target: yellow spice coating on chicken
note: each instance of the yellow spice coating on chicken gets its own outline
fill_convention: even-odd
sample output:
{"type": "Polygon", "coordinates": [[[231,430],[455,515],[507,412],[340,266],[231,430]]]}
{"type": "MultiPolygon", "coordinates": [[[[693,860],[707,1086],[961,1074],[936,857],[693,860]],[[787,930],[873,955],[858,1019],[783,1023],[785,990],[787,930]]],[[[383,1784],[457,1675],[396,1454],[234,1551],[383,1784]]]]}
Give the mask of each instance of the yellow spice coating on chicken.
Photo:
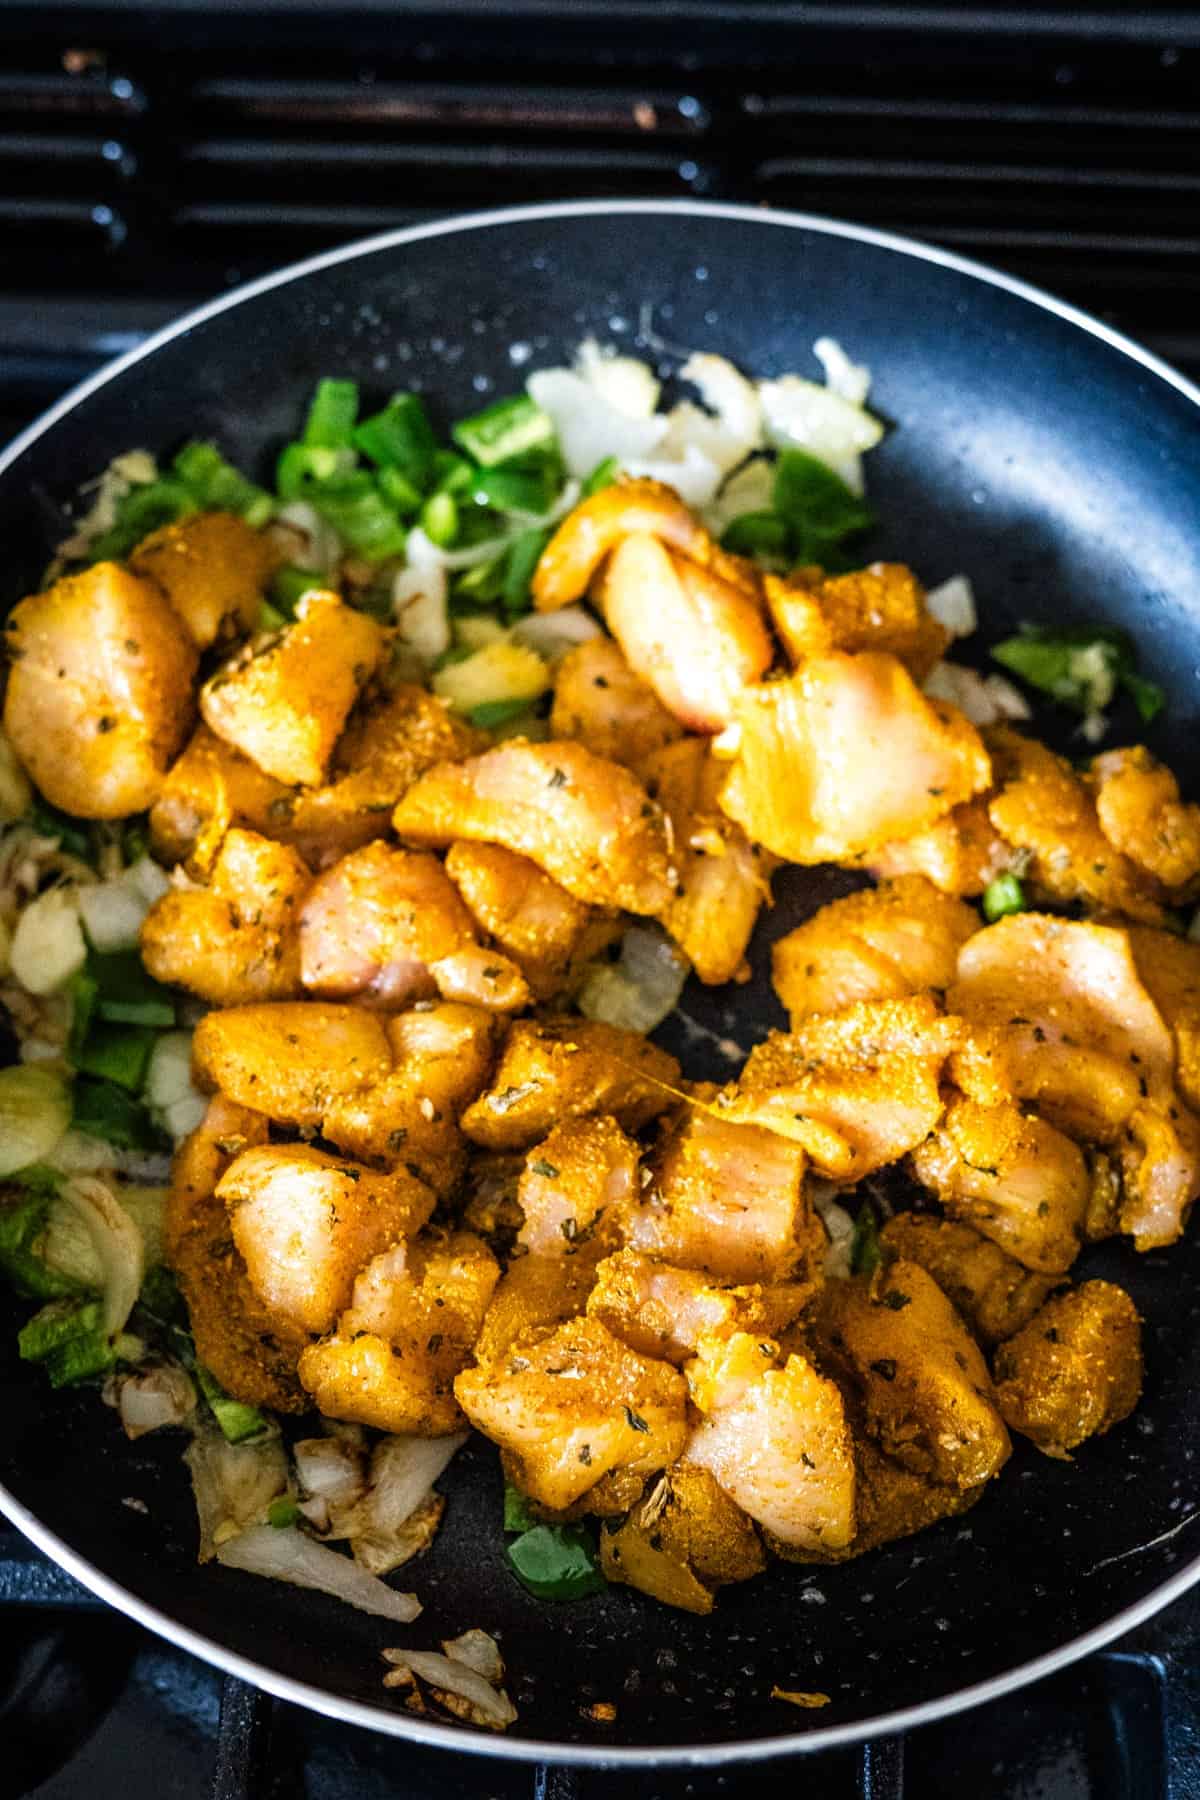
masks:
{"type": "Polygon", "coordinates": [[[880,1235],[886,1253],[921,1266],[958,1310],[974,1336],[982,1343],[990,1346],[1011,1336],[1029,1321],[1057,1284],[1057,1276],[1033,1272],[970,1224],[920,1213],[899,1213],[885,1223],[880,1235]]]}
{"type": "Polygon", "coordinates": [[[202,512],[166,525],[142,540],[127,559],[133,573],[156,583],[200,650],[221,640],[243,636],[254,629],[264,589],[279,559],[268,539],[231,512],[202,512]]]}
{"type": "Polygon", "coordinates": [[[514,1022],[488,1089],[461,1115],[462,1128],[472,1141],[490,1149],[524,1149],[541,1140],[559,1120],[591,1114],[610,1114],[626,1131],[636,1131],[671,1105],[678,1096],[681,1077],[678,1061],[637,1034],[593,1020],[545,1017],[514,1022]]]}
{"type": "Polygon", "coordinates": [[[1101,829],[1111,844],[1172,894],[1172,901],[1194,898],[1200,870],[1200,807],[1181,802],[1177,778],[1142,746],[1107,752],[1093,760],[1089,774],[1101,829]]]}
{"type": "Polygon", "coordinates": [[[553,738],[578,741],[598,755],[635,767],[642,758],[683,736],[683,726],[661,702],[650,685],[632,669],[619,645],[614,640],[598,636],[576,647],[565,655],[556,670],[550,728],[553,738]]]}
{"type": "Polygon", "coordinates": [[[780,1000],[791,1015],[794,1028],[808,1014],[837,1012],[858,1001],[898,999],[928,989],[944,990],[955,980],[959,948],[980,927],[977,913],[961,902],[943,894],[921,875],[909,875],[846,896],[823,907],[806,922],[777,941],[773,950],[773,982],[780,1000]]]}
{"type": "Polygon", "coordinates": [[[1143,1371],[1140,1324],[1136,1308],[1123,1288],[1095,1279],[1050,1300],[1026,1326],[997,1350],[995,1365],[997,1402],[1008,1424],[1051,1455],[1064,1456],[1091,1435],[1104,1433],[1129,1415],[1140,1396],[1143,1371]]]}
{"type": "Polygon", "coordinates": [[[835,650],[854,652],[870,650],[890,653],[903,663],[917,682],[923,681],[945,652],[951,634],[927,611],[924,589],[907,565],[877,562],[870,567],[829,577],[817,569],[799,569],[784,577],[766,574],[763,587],[773,624],[793,664],[835,650]]]}
{"type": "Polygon", "coordinates": [[[463,842],[452,844],[445,858],[445,869],[479,927],[519,966],[536,1000],[549,1000],[571,988],[584,964],[608,946],[621,930],[616,913],[578,901],[528,858],[497,844],[463,842]]]}
{"type": "Polygon", "coordinates": [[[231,828],[224,837],[206,888],[181,888],[167,893],[152,906],[142,925],[138,941],[145,967],[157,980],[178,985],[216,1005],[229,1006],[264,1000],[290,999],[300,992],[300,948],[298,930],[301,904],[312,880],[307,866],[296,851],[246,831],[231,828]]]}

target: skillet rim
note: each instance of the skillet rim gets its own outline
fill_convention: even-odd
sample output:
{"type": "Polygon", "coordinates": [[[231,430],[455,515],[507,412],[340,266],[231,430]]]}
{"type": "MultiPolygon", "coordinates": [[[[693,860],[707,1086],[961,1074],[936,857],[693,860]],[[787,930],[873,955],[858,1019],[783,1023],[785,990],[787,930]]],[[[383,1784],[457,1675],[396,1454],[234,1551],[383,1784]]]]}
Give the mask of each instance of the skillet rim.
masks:
{"type": "MultiPolygon", "coordinates": [[[[763,1738],[706,1744],[592,1746],[469,1731],[424,1720],[402,1710],[342,1697],[264,1666],[185,1625],[127,1590],[58,1537],[0,1481],[0,1512],[50,1558],[106,1604],[209,1664],[273,1696],[335,1720],[429,1747],[524,1762],[590,1767],[711,1767],[817,1753],[912,1730],[1006,1695],[1063,1669],[1132,1630],[1200,1582],[1200,1554],[1105,1622],[1028,1662],[932,1700],[862,1720],[763,1738]]],[[[330,267],[411,243],[464,233],[552,219],[641,214],[727,219],[844,238],[955,271],[1024,300],[1085,332],[1164,382],[1200,409],[1200,387],[1118,330],[1045,290],[948,250],[906,236],[804,212],[716,201],[631,199],[551,202],[454,215],[372,236],[285,266],[187,312],[74,387],[0,451],[0,479],[34,444],[86,398],[175,338],[253,298],[330,267]]]]}

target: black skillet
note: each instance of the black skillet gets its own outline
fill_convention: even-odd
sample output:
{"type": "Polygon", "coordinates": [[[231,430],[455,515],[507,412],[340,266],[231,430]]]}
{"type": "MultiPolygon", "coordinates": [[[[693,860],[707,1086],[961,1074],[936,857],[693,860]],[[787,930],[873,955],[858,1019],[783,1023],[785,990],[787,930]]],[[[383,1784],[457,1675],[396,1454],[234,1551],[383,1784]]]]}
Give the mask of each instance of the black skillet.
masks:
{"type": "MultiPolygon", "coordinates": [[[[266,470],[320,373],[355,375],[371,398],[416,385],[445,422],[520,384],[525,367],[562,361],[584,334],[633,345],[641,321],[667,364],[677,349],[712,348],[759,375],[817,370],[810,345],[827,332],[874,370],[873,402],[893,427],[870,461],[870,490],[882,522],[871,550],[911,561],[929,582],[964,569],[974,580],[988,639],[1022,619],[1114,622],[1132,631],[1169,701],[1152,741],[1178,767],[1191,765],[1200,676],[1200,392],[1095,321],[988,270],[898,238],[820,220],[725,206],[650,202],[529,207],[395,233],[258,282],[188,317],[71,394],[0,457],[0,600],[26,593],[47,561],[46,499],[61,501],[120,450],[210,435],[242,466],[266,470]]],[[[1136,1418],[1062,1463],[1022,1447],[973,1513],[857,1562],[820,1572],[781,1565],[723,1597],[708,1620],[669,1611],[624,1588],[567,1608],[533,1601],[504,1569],[498,1468],[490,1447],[474,1441],[452,1466],[447,1517],[432,1553],[404,1572],[426,1607],[406,1632],[274,1583],[194,1564],[194,1516],[177,1439],[128,1446],[91,1393],[53,1395],[15,1360],[15,1309],[0,1317],[4,1426],[0,1434],[0,1505],[42,1547],[106,1599],[187,1648],[285,1697],[369,1727],[460,1749],[574,1761],[713,1761],[817,1748],[921,1722],[1029,1681],[1126,1630],[1200,1578],[1200,1529],[1192,1463],[1200,1437],[1200,1254],[1195,1239],[1143,1258],[1118,1245],[1088,1254],[1084,1266],[1127,1283],[1147,1321],[1148,1388],[1136,1418]],[[381,1688],[380,1646],[398,1640],[423,1646],[477,1624],[501,1636],[521,1721],[503,1740],[417,1720],[381,1688]],[[824,1710],[799,1713],[770,1698],[772,1685],[829,1693],[824,1710]],[[585,1715],[594,1700],[616,1703],[612,1724],[585,1715]]],[[[716,1039],[751,1041],[778,1020],[759,949],[753,986],[684,996],[692,1021],[676,1042],[692,1075],[727,1073],[716,1039]]],[[[793,924],[846,878],[791,872],[763,939],[793,924]]],[[[1124,716],[1112,741],[1137,730],[1124,716]]]]}

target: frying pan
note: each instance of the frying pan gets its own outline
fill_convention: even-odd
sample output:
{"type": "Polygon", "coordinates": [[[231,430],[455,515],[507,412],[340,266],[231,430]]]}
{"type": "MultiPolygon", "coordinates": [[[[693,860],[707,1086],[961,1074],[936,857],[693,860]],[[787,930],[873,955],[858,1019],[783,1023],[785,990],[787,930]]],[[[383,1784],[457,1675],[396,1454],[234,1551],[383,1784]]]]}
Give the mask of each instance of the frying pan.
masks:
{"type": "MultiPolygon", "coordinates": [[[[758,375],[809,369],[813,338],[830,332],[875,372],[872,402],[893,425],[868,474],[881,525],[868,551],[912,562],[928,581],[969,571],[992,640],[1026,616],[1045,622],[1102,620],[1131,630],[1169,701],[1151,742],[1178,767],[1192,762],[1200,678],[1200,392],[1100,323],[1003,276],[940,251],[842,223],[728,206],[649,202],[523,207],[406,230],[324,256],[242,289],[189,316],[71,393],[0,457],[0,585],[11,600],[37,582],[54,528],[46,514],[120,450],[212,435],[241,466],[266,471],[320,373],[357,376],[370,398],[419,384],[444,422],[521,383],[523,367],[563,360],[586,333],[627,342],[646,324],[669,362],[673,349],[714,348],[758,375]]],[[[1142,1256],[1111,1242],[1088,1252],[1077,1270],[1125,1282],[1146,1319],[1147,1388],[1136,1418],[1060,1463],[1018,1441],[1011,1464],[969,1515],[836,1569],[773,1566],[763,1578],[723,1593],[711,1618],[674,1613],[623,1587],[567,1608],[535,1602],[504,1568],[498,1463],[489,1445],[473,1440],[449,1471],[447,1517],[433,1550],[404,1573],[426,1604],[423,1618],[404,1632],[298,1590],[195,1563],[194,1515],[177,1437],[127,1444],[93,1393],[53,1395],[15,1359],[16,1308],[0,1316],[0,1505],[24,1532],[102,1597],[193,1652],[290,1700],[404,1738],[506,1756],[582,1762],[711,1763],[819,1748],[908,1727],[1031,1681],[1127,1630],[1200,1578],[1200,1519],[1191,1461],[1200,1437],[1200,1252],[1194,1234],[1173,1250],[1142,1256]],[[381,1687],[380,1647],[397,1639],[423,1646],[476,1625],[501,1635],[521,1722],[502,1740],[415,1718],[381,1687]],[[769,1698],[772,1685],[828,1693],[825,1709],[800,1713],[769,1698]],[[616,1704],[612,1724],[587,1716],[596,1700],[616,1704]]],[[[686,993],[675,1045],[692,1075],[728,1076],[717,1038],[749,1043],[781,1021],[766,978],[765,943],[851,882],[833,873],[787,871],[746,988],[686,993]]],[[[1109,741],[1138,732],[1127,716],[1109,741]]]]}

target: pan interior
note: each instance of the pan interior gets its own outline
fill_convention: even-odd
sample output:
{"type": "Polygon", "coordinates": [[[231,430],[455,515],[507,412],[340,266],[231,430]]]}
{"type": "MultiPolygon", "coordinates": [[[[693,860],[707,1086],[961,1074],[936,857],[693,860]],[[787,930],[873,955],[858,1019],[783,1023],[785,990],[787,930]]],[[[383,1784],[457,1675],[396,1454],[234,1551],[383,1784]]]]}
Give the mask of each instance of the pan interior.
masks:
{"type": "MultiPolygon", "coordinates": [[[[1034,301],[959,268],[873,241],[736,213],[654,209],[508,216],[462,233],[395,242],[312,270],[200,320],[89,393],[0,473],[0,522],[11,598],[37,581],[54,534],[54,507],[120,450],[210,435],[243,467],[267,469],[319,374],[354,375],[370,398],[417,386],[444,422],[520,385],[523,368],[562,360],[586,334],[628,345],[647,324],[669,371],[689,349],[714,349],[759,375],[795,370],[820,378],[810,345],[827,332],[874,371],[873,403],[893,427],[869,466],[870,495],[881,522],[868,552],[911,562],[930,584],[960,570],[972,576],[988,641],[1022,620],[1119,623],[1137,636],[1146,672],[1166,689],[1169,704],[1148,741],[1187,777],[1200,685],[1200,414],[1190,397],[1138,361],[1034,301]]],[[[775,1564],[764,1578],[724,1594],[708,1620],[673,1613],[623,1588],[565,1609],[534,1602],[504,1570],[498,1468],[490,1447],[473,1441],[452,1466],[446,1520],[432,1552],[406,1570],[426,1612],[402,1634],[325,1599],[194,1563],[194,1516],[178,1439],[125,1445],[112,1414],[89,1393],[53,1396],[15,1360],[16,1306],[2,1302],[0,1368],[7,1400],[0,1478],[14,1497],[96,1569],[193,1631],[273,1673],[397,1715],[399,1703],[380,1688],[379,1648],[397,1638],[422,1646],[478,1625],[501,1636],[521,1721],[510,1735],[597,1748],[750,1742],[826,1727],[870,1726],[882,1714],[933,1701],[1054,1651],[1170,1579],[1200,1550],[1190,1476],[1200,1408],[1193,1372],[1200,1343],[1200,1253],[1193,1239],[1164,1254],[1099,1246],[1078,1267],[1128,1285],[1147,1322],[1148,1389],[1135,1419],[1062,1464],[1023,1446],[971,1514],[855,1563],[822,1571],[775,1564]],[[772,1685],[828,1693],[829,1707],[800,1715],[769,1698],[772,1685]],[[587,1710],[597,1700],[616,1703],[616,1723],[595,1724],[587,1710]]],[[[690,985],[674,1043],[691,1075],[727,1076],[718,1038],[748,1045],[780,1020],[767,980],[767,943],[847,884],[844,875],[787,871],[745,987],[711,993],[690,985]]],[[[1125,716],[1110,741],[1145,735],[1125,716]]]]}

